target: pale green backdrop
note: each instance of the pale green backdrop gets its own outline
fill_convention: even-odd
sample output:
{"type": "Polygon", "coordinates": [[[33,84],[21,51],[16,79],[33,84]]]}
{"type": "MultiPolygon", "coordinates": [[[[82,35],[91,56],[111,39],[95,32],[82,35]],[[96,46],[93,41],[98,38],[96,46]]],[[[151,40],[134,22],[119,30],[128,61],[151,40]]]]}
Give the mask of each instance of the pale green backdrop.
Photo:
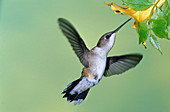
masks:
{"type": "MultiPolygon", "coordinates": [[[[136,68],[132,69],[121,75],[118,75],[107,78],[103,77],[99,84],[91,89],[85,101],[81,105],[75,106],[63,99],[61,93],[68,83],[80,77],[81,69],[83,67],[74,53],[67,40],[63,35],[60,30],[57,23],[57,19],[61,17],[65,18],[72,22],[83,38],[89,48],[94,47],[101,35],[108,31],[112,31],[130,17],[127,16],[117,15],[116,16],[110,8],[104,4],[105,0],[4,0],[0,2],[0,112],[170,112],[170,41],[164,39],[160,40],[162,49],[164,54],[162,55],[147,43],[147,50],[142,45],[138,45],[138,38],[135,30],[131,28],[134,20],[133,20],[123,27],[117,35],[116,42],[114,47],[109,54],[110,56],[131,53],[141,53],[144,57],[140,64],[136,68]]],[[[112,2],[112,0],[107,0],[107,2],[112,2]]],[[[115,1],[120,4],[119,0],[115,1]]]]}

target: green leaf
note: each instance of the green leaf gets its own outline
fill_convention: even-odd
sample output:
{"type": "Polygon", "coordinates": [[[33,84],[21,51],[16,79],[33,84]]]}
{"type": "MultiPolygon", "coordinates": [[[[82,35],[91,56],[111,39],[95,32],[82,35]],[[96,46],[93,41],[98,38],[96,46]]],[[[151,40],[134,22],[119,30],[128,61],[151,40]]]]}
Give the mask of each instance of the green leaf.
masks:
{"type": "Polygon", "coordinates": [[[152,25],[150,26],[152,26],[152,30],[154,33],[154,34],[160,38],[164,38],[169,39],[168,36],[167,22],[168,21],[165,21],[161,19],[156,19],[158,20],[151,20],[152,25]]]}
{"type": "Polygon", "coordinates": [[[169,30],[170,28],[170,0],[166,0],[162,7],[161,6],[161,11],[166,15],[168,19],[167,19],[169,30]]]}
{"type": "Polygon", "coordinates": [[[149,33],[149,29],[150,31],[148,24],[148,20],[145,20],[138,23],[138,28],[139,40],[139,44],[142,42],[146,41],[147,37],[148,39],[149,33]]]}
{"type": "Polygon", "coordinates": [[[162,7],[161,8],[162,11],[168,18],[170,14],[170,9],[169,11],[170,7],[170,0],[166,0],[162,7]]]}
{"type": "Polygon", "coordinates": [[[154,34],[160,38],[164,38],[169,39],[168,36],[168,26],[167,28],[168,24],[168,17],[158,8],[156,8],[156,10],[151,18],[151,23],[150,23],[152,31],[154,32],[154,34]]]}
{"type": "Polygon", "coordinates": [[[155,0],[122,0],[123,4],[125,4],[129,6],[131,8],[137,11],[145,10],[146,9],[152,5],[153,5],[155,0]]]}
{"type": "Polygon", "coordinates": [[[150,42],[152,46],[158,50],[159,50],[160,53],[163,54],[160,46],[160,43],[157,37],[151,34],[149,38],[149,42],[150,42]]]}
{"type": "Polygon", "coordinates": [[[168,18],[157,6],[156,9],[154,13],[151,18],[152,19],[163,19],[167,20],[168,18]]]}

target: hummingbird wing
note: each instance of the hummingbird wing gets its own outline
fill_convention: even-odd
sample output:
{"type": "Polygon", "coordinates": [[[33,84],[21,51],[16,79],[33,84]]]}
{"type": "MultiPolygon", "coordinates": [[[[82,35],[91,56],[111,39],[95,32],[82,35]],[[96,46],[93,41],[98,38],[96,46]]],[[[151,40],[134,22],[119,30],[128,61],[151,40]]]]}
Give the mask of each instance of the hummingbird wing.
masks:
{"type": "Polygon", "coordinates": [[[84,66],[88,67],[88,62],[87,58],[86,58],[89,51],[89,50],[86,46],[84,42],[76,30],[70,22],[65,19],[61,18],[58,19],[59,26],[63,33],[67,38],[71,45],[75,53],[78,57],[80,61],[84,66]]]}
{"type": "Polygon", "coordinates": [[[111,76],[116,74],[120,74],[128,70],[129,70],[129,69],[134,67],[139,63],[143,56],[139,54],[131,54],[127,55],[118,56],[108,57],[107,59],[105,71],[103,75],[106,77],[111,76]]]}

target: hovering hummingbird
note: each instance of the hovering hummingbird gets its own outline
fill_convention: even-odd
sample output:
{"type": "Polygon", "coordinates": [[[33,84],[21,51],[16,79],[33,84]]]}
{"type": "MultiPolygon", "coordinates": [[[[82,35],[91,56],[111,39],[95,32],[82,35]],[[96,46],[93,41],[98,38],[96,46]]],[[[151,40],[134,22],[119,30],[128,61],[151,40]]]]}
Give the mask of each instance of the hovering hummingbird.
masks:
{"type": "Polygon", "coordinates": [[[91,87],[92,87],[98,84],[104,74],[105,78],[116,74],[120,74],[128,70],[129,69],[134,67],[139,63],[143,56],[140,54],[130,54],[119,56],[107,57],[108,52],[110,51],[113,46],[115,42],[116,33],[117,33],[119,29],[129,21],[131,20],[131,18],[129,19],[121,25],[115,30],[104,34],[99,40],[96,46],[90,50],[88,49],[80,36],[76,30],[70,22],[65,19],[61,18],[58,19],[59,26],[64,35],[66,36],[72,47],[75,53],[84,67],[82,70],[81,77],[78,79],[67,85],[67,88],[61,93],[64,94],[63,98],[67,97],[67,101],[70,102],[74,101],[74,105],[82,103],[83,101],[86,97],[91,87]]]}

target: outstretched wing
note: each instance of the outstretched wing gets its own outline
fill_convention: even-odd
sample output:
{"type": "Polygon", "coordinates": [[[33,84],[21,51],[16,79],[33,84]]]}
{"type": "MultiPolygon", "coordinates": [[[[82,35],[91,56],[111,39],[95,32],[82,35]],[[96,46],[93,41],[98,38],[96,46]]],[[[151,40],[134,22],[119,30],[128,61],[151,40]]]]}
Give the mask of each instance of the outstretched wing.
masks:
{"type": "Polygon", "coordinates": [[[139,54],[130,54],[128,55],[117,56],[109,57],[108,56],[107,60],[104,76],[106,77],[111,76],[116,74],[120,74],[130,69],[131,68],[135,67],[140,61],[141,60],[143,56],[139,54]]]}
{"type": "Polygon", "coordinates": [[[85,44],[81,38],[78,33],[70,22],[65,19],[61,18],[58,19],[59,26],[63,33],[67,38],[71,45],[74,51],[78,57],[80,61],[84,66],[88,67],[88,60],[85,58],[88,56],[86,56],[89,51],[85,44]]]}

